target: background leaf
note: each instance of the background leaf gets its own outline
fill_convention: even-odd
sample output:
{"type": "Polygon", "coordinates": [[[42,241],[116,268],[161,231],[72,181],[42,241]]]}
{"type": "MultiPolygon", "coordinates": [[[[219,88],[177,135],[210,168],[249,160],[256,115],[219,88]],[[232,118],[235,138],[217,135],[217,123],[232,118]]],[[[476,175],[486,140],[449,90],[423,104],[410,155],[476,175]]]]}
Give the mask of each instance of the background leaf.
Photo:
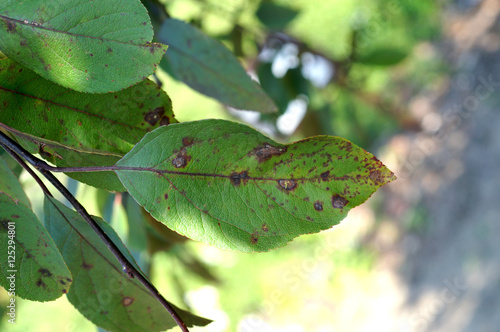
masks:
{"type": "Polygon", "coordinates": [[[268,1],[262,1],[256,13],[257,18],[267,27],[272,30],[283,30],[298,14],[300,12],[291,8],[268,1]]]}
{"type": "MultiPolygon", "coordinates": [[[[150,130],[176,121],[172,112],[170,99],[166,93],[150,80],[145,80],[134,86],[120,92],[98,95],[86,94],[70,90],[46,80],[27,68],[9,59],[2,59],[0,63],[0,103],[4,106],[0,112],[0,122],[29,135],[24,137],[37,145],[25,146],[32,152],[39,153],[45,158],[60,167],[97,166],[112,165],[127,152],[150,130]]],[[[124,190],[112,171],[106,174],[74,173],[68,175],[89,184],[110,190],[124,190]]]]}
{"type": "Polygon", "coordinates": [[[386,47],[382,47],[373,50],[365,54],[360,55],[359,58],[355,59],[356,62],[361,63],[368,65],[386,66],[390,66],[398,64],[408,56],[409,52],[402,49],[386,47]]]}
{"type": "Polygon", "coordinates": [[[150,43],[154,33],[145,7],[137,0],[122,1],[118,4],[103,0],[63,0],[55,2],[49,2],[41,0],[0,2],[0,50],[9,57],[21,63],[46,78],[71,89],[84,92],[101,93],[120,90],[143,80],[154,71],[166,49],[164,45],[150,43]]]}
{"type": "MultiPolygon", "coordinates": [[[[72,281],[72,276],[52,239],[34,213],[25,205],[21,202],[16,202],[2,192],[0,196],[0,249],[2,253],[2,259],[0,263],[0,285],[9,291],[12,280],[14,280],[15,286],[15,295],[32,301],[52,301],[67,293],[72,281]],[[9,231],[15,226],[14,244],[9,243],[9,231]],[[15,260],[11,265],[8,258],[14,250],[15,260]],[[15,274],[14,279],[7,278],[15,274]]],[[[1,181],[1,192],[5,182],[1,181]]],[[[0,173],[2,177],[8,174],[0,173]]]]}
{"type": "MultiPolygon", "coordinates": [[[[68,267],[73,273],[75,282],[67,295],[68,299],[84,316],[95,324],[109,331],[157,331],[169,329],[177,324],[172,319],[165,310],[136,279],[132,279],[123,273],[121,265],[98,236],[84,220],[76,213],[54,199],[46,198],[44,206],[45,224],[55,241],[62,254],[68,261],[68,267]]],[[[132,257],[112,228],[100,218],[94,217],[96,221],[131,262],[137,267],[132,257]]],[[[209,324],[209,320],[195,316],[183,310],[175,308],[188,326],[209,324]]]]}
{"type": "Polygon", "coordinates": [[[147,135],[124,157],[116,165],[123,168],[115,171],[129,192],[151,215],[182,235],[219,247],[249,252],[256,251],[265,251],[282,246],[298,235],[317,232],[331,227],[345,217],[350,209],[362,203],[381,186],[393,180],[394,176],[385,166],[372,155],[342,138],[323,136],[312,137],[289,145],[281,145],[244,125],[222,120],[204,120],[173,125],[155,130],[147,135]]]}
{"type": "Polygon", "coordinates": [[[263,91],[257,83],[251,79],[234,56],[226,47],[189,24],[175,19],[166,19],[163,24],[158,34],[159,41],[169,45],[169,49],[160,65],[175,78],[182,81],[195,90],[210,97],[214,98],[222,103],[235,108],[247,110],[253,110],[266,113],[276,111],[276,107],[273,102],[263,91]]]}

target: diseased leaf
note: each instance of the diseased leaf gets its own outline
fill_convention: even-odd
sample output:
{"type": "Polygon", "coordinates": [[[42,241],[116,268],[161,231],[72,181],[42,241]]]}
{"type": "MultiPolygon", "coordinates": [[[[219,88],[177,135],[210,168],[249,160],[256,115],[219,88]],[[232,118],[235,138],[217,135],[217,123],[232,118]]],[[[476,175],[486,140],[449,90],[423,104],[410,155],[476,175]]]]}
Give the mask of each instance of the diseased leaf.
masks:
{"type": "Polygon", "coordinates": [[[53,301],[68,291],[72,282],[72,276],[52,239],[34,213],[20,201],[16,202],[3,192],[3,181],[0,190],[0,249],[2,253],[0,263],[0,285],[13,295],[26,299],[36,301],[53,301]]]}
{"type": "MultiPolygon", "coordinates": [[[[130,278],[122,272],[122,268],[117,260],[98,236],[84,220],[76,213],[54,199],[46,198],[44,206],[45,224],[62,254],[68,262],[68,266],[74,277],[74,283],[67,295],[68,299],[84,316],[95,324],[109,331],[162,331],[176,326],[174,320],[166,313],[165,309],[140,283],[137,279],[130,278]]],[[[94,217],[96,221],[129,260],[137,267],[132,257],[112,228],[100,218],[94,217]]],[[[174,306],[177,312],[188,326],[209,324],[209,320],[195,316],[174,306]]]]}
{"type": "Polygon", "coordinates": [[[289,145],[281,145],[244,125],[222,120],[206,120],[172,125],[159,128],[148,134],[124,157],[116,164],[118,176],[131,195],[154,217],[182,235],[219,247],[248,252],[265,251],[282,246],[297,236],[330,228],[344,218],[350,209],[362,203],[381,186],[395,179],[394,174],[372,155],[344,139],[336,137],[318,136],[302,140],[289,145]]]}
{"type": "Polygon", "coordinates": [[[66,0],[54,1],[32,0],[30,1],[3,1],[0,5],[0,50],[8,57],[21,63],[42,76],[65,87],[78,91],[94,93],[102,93],[121,90],[143,80],[153,72],[167,48],[162,44],[151,44],[153,30],[146,10],[139,0],[121,1],[119,4],[104,0],[66,0]]]}
{"type": "Polygon", "coordinates": [[[19,201],[28,207],[30,207],[30,203],[22,187],[17,178],[7,164],[2,156],[0,156],[0,191],[9,196],[13,201],[17,203],[19,201]]]}
{"type": "Polygon", "coordinates": [[[8,59],[0,60],[0,102],[3,106],[0,116],[0,121],[20,131],[72,146],[81,148],[85,147],[105,151],[122,153],[130,150],[136,142],[140,140],[145,133],[161,125],[166,125],[175,121],[171,108],[171,101],[167,94],[153,82],[149,80],[145,80],[134,86],[120,92],[97,95],[76,92],[62,87],[44,79],[32,71],[8,59]]]}
{"type": "Polygon", "coordinates": [[[160,66],[179,80],[185,83],[196,91],[216,99],[222,103],[235,108],[262,112],[267,113],[276,111],[276,107],[271,99],[267,96],[256,82],[251,79],[231,52],[224,46],[189,24],[175,19],[166,19],[163,24],[158,34],[159,41],[169,45],[169,50],[165,55],[160,66]]]}
{"type": "MultiPolygon", "coordinates": [[[[112,165],[127,152],[150,130],[176,121],[171,109],[171,101],[167,94],[151,81],[145,80],[134,86],[119,92],[99,95],[87,94],[70,90],[48,81],[25,67],[9,59],[2,59],[0,63],[0,104],[4,106],[0,111],[0,122],[23,133],[31,135],[37,146],[31,147],[31,152],[39,152],[46,159],[61,167],[98,166],[112,165]]],[[[111,171],[106,174],[68,174],[76,179],[109,190],[124,190],[116,177],[111,171]],[[105,181],[103,177],[112,177],[115,179],[105,181]]]]}

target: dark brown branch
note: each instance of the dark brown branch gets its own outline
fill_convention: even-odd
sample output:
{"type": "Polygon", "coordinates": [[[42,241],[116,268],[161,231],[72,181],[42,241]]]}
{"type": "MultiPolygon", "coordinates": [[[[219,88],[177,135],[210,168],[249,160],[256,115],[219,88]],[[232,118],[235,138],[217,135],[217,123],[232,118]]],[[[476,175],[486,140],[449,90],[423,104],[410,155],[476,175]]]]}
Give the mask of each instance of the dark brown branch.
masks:
{"type": "Polygon", "coordinates": [[[36,168],[71,204],[82,217],[98,235],[121,264],[125,273],[130,277],[136,277],[146,288],[166,309],[183,332],[188,332],[187,326],[166,299],[161,295],[153,284],[138,270],[133,266],[108,236],[88,213],[85,209],[67,189],[48,169],[53,168],[43,161],[35,157],[15,142],[2,132],[0,132],[0,145],[9,153],[13,152],[23,158],[36,168]]]}

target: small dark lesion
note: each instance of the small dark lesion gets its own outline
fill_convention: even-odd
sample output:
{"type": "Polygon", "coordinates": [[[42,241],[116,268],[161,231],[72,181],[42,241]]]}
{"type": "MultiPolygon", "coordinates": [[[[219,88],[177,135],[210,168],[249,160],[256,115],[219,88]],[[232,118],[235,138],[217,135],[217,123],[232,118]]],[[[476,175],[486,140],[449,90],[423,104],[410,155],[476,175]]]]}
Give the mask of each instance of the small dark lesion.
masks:
{"type": "Polygon", "coordinates": [[[4,230],[8,230],[8,222],[10,221],[3,219],[1,220],[0,221],[0,229],[4,230]]]}
{"type": "Polygon", "coordinates": [[[36,285],[38,287],[44,288],[44,290],[47,286],[42,280],[41,278],[37,280],[36,285]]]}
{"type": "Polygon", "coordinates": [[[292,179],[281,179],[277,181],[280,188],[287,190],[285,191],[290,191],[295,189],[298,185],[296,181],[292,179]]]}
{"type": "Polygon", "coordinates": [[[135,299],[131,297],[124,297],[122,300],[123,307],[124,306],[126,307],[129,306],[133,303],[135,299]]]}
{"type": "Polygon", "coordinates": [[[234,186],[239,186],[243,180],[244,185],[245,184],[246,184],[249,178],[248,171],[242,171],[244,172],[237,173],[235,172],[230,175],[229,178],[231,182],[234,186]]]}
{"type": "Polygon", "coordinates": [[[372,172],[371,172],[369,176],[370,179],[377,183],[382,183],[383,181],[383,177],[381,172],[377,170],[372,172]]]}
{"type": "Polygon", "coordinates": [[[170,124],[170,120],[168,116],[163,116],[160,121],[160,126],[165,126],[170,124]]]}
{"type": "Polygon", "coordinates": [[[348,200],[341,196],[337,194],[333,194],[335,195],[332,195],[332,204],[333,208],[340,209],[344,208],[349,202],[348,200]]]}
{"type": "Polygon", "coordinates": [[[276,147],[268,143],[263,143],[265,144],[260,145],[250,152],[250,155],[254,155],[256,156],[259,163],[261,163],[269,159],[274,156],[278,156],[286,152],[287,151],[287,147],[286,146],[276,147]]]}
{"type": "Polygon", "coordinates": [[[144,119],[146,122],[153,126],[161,119],[165,112],[165,108],[163,106],[161,107],[155,108],[154,110],[149,112],[145,114],[144,119]]]}
{"type": "Polygon", "coordinates": [[[7,22],[7,32],[11,32],[11,33],[15,31],[16,29],[16,24],[8,20],[3,20],[7,22]]]}
{"type": "Polygon", "coordinates": [[[191,159],[191,158],[188,154],[187,156],[183,150],[182,152],[177,155],[172,161],[172,165],[176,168],[184,168],[188,163],[191,159]]]}
{"type": "Polygon", "coordinates": [[[259,235],[257,233],[253,233],[251,234],[251,238],[250,240],[251,244],[257,244],[257,243],[259,239],[259,235]]]}
{"type": "Polygon", "coordinates": [[[93,264],[88,263],[84,262],[83,262],[81,266],[84,270],[89,270],[93,268],[94,267],[93,264]]]}
{"type": "Polygon", "coordinates": [[[187,136],[182,138],[182,143],[184,147],[186,147],[192,145],[194,141],[195,140],[191,137],[190,137],[187,136]]]}
{"type": "Polygon", "coordinates": [[[38,271],[42,276],[43,277],[51,277],[52,275],[52,274],[48,269],[44,268],[40,268],[38,271]]]}
{"type": "Polygon", "coordinates": [[[330,176],[330,171],[328,171],[321,173],[321,175],[320,176],[323,181],[327,181],[329,176],[330,176]]]}

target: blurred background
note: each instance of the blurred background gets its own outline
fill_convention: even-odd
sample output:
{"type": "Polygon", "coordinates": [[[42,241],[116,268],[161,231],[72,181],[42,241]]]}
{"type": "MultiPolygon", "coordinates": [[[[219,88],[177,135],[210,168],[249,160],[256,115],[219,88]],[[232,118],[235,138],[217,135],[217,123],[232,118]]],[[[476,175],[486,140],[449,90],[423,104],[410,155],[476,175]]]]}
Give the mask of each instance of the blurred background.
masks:
{"type": "MultiPolygon", "coordinates": [[[[144,270],[168,299],[216,322],[193,331],[289,332],[368,331],[498,331],[500,324],[500,243],[495,240],[500,234],[499,174],[500,158],[500,95],[500,0],[399,0],[262,1],[258,0],[144,0],[156,29],[167,16],[187,21],[226,45],[277,104],[280,112],[271,115],[230,109],[178,82],[160,68],[154,77],[170,95],[179,122],[218,117],[246,123],[279,141],[288,142],[319,134],[342,136],[374,154],[398,176],[398,180],[379,190],[367,203],[352,210],[341,224],[318,234],[302,236],[279,250],[260,254],[247,254],[225,251],[181,238],[145,215],[129,196],[97,190],[61,177],[92,214],[100,215],[112,224],[144,270]]],[[[96,331],[95,327],[76,311],[64,297],[52,303],[39,303],[19,300],[17,325],[8,327],[7,331],[96,331]]],[[[40,190],[29,176],[20,174],[37,214],[42,217],[40,190]]],[[[3,311],[0,330],[8,326],[3,311]]],[[[2,288],[0,302],[9,300],[2,288]]]]}

